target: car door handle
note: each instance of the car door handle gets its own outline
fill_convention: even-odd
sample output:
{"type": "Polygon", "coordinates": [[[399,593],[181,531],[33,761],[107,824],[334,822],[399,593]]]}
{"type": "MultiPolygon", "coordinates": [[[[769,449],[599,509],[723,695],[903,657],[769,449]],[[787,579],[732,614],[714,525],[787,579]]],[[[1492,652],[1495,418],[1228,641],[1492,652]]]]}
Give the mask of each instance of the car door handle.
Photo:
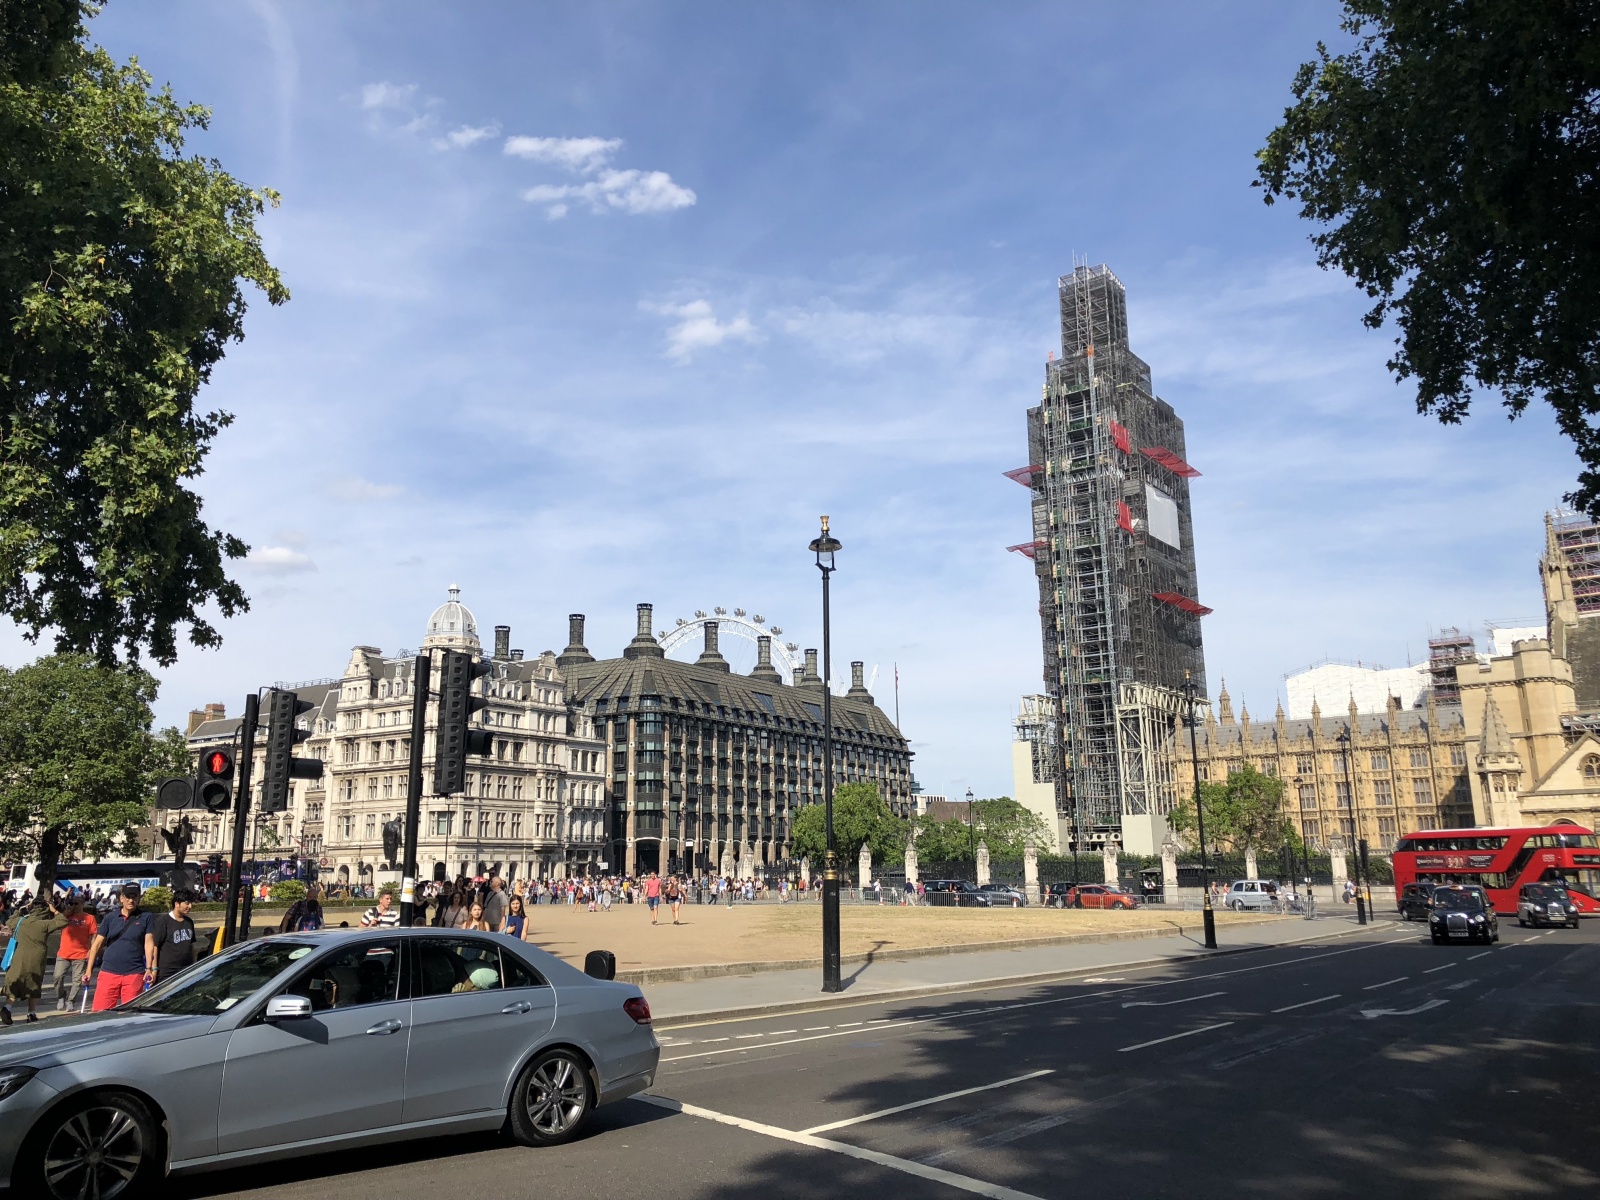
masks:
{"type": "Polygon", "coordinates": [[[369,1035],[387,1035],[398,1031],[403,1028],[404,1022],[398,1019],[391,1019],[376,1024],[368,1028],[365,1032],[369,1035]]]}
{"type": "Polygon", "coordinates": [[[500,1011],[504,1014],[524,1014],[532,1011],[533,1006],[530,1002],[520,1001],[507,1006],[500,1011]]]}

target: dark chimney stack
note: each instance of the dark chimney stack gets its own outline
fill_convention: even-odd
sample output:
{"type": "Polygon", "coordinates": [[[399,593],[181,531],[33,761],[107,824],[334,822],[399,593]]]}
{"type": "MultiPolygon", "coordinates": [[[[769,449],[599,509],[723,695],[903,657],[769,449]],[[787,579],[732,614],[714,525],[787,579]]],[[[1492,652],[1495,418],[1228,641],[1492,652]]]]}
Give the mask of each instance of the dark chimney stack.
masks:
{"type": "Polygon", "coordinates": [[[623,658],[664,658],[664,652],[653,635],[653,606],[648,603],[639,603],[637,607],[637,624],[635,637],[623,651],[623,658]]]}
{"type": "Polygon", "coordinates": [[[782,684],[782,677],[772,664],[771,653],[772,639],[770,635],[759,635],[757,639],[758,661],[750,676],[752,679],[770,684],[782,684]]]}
{"type": "Polygon", "coordinates": [[[851,685],[846,694],[847,696],[872,702],[872,695],[867,689],[864,682],[864,663],[860,661],[851,661],[851,685]]]}
{"type": "Polygon", "coordinates": [[[721,655],[718,648],[719,638],[719,622],[713,620],[704,622],[704,645],[702,653],[696,661],[696,665],[722,671],[730,671],[731,667],[721,655]]]}
{"type": "Polygon", "coordinates": [[[494,659],[501,661],[509,660],[510,654],[510,643],[511,627],[507,625],[495,625],[494,630],[494,659]]]}
{"type": "Polygon", "coordinates": [[[525,652],[521,649],[515,648],[510,650],[510,660],[514,662],[519,662],[523,660],[525,652]]]}
{"type": "Polygon", "coordinates": [[[584,644],[585,620],[584,614],[569,614],[569,643],[565,650],[556,659],[558,666],[564,668],[570,666],[595,661],[584,644]]]}

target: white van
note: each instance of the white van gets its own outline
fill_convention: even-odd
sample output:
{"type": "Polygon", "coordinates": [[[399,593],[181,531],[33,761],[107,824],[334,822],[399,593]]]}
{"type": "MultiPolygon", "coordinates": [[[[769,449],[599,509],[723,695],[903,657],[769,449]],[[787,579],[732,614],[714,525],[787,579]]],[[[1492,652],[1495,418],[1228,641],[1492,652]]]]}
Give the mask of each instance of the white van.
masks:
{"type": "Polygon", "coordinates": [[[1236,911],[1271,909],[1277,901],[1277,886],[1275,882],[1251,879],[1232,882],[1224,898],[1224,906],[1236,911]]]}

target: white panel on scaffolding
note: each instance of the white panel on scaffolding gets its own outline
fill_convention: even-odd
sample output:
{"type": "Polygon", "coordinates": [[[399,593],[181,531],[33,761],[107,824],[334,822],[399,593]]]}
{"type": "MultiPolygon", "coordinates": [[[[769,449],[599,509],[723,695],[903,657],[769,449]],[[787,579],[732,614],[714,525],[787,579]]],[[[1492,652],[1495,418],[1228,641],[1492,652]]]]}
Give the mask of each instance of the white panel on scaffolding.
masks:
{"type": "Polygon", "coordinates": [[[1145,486],[1148,534],[1175,549],[1181,549],[1181,540],[1178,509],[1173,499],[1147,482],[1145,486]]]}

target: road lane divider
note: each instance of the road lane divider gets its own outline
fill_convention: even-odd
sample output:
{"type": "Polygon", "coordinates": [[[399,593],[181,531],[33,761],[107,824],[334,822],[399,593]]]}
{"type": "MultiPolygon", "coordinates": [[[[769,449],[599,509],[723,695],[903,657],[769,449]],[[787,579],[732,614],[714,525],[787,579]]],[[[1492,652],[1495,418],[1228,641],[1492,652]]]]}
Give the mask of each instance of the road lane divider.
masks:
{"type": "Polygon", "coordinates": [[[1391,1009],[1364,1009],[1360,1011],[1364,1018],[1370,1020],[1385,1016],[1403,1016],[1416,1015],[1449,1004],[1449,1000],[1441,998],[1435,998],[1410,1009],[1401,1010],[1391,1009]]]}
{"type": "Polygon", "coordinates": [[[789,1130],[684,1103],[665,1097],[642,1092],[635,1099],[670,1111],[711,1121],[790,1143],[844,1155],[994,1200],[1043,1200],[1037,1196],[918,1162],[801,1132],[789,1130]]]}
{"type": "Polygon", "coordinates": [[[1053,1069],[1042,1069],[993,1083],[966,1088],[845,1119],[812,1127],[801,1132],[808,1135],[813,1135],[863,1123],[872,1120],[983,1092],[990,1091],[1053,1074],[1053,1069]]]}
{"type": "Polygon", "coordinates": [[[1427,969],[1422,972],[1424,974],[1435,973],[1443,970],[1452,968],[1460,964],[1452,962],[1443,964],[1439,966],[1427,969]]]}
{"type": "Polygon", "coordinates": [[[1409,976],[1402,976],[1364,987],[1363,990],[1376,990],[1400,982],[1407,980],[1409,976]]]}
{"type": "Polygon", "coordinates": [[[1279,1014],[1323,1003],[1327,1001],[1340,998],[1342,994],[1335,993],[1312,1000],[1305,1001],[1271,1010],[1272,1014],[1279,1014]]]}
{"type": "Polygon", "coordinates": [[[1163,1002],[1149,1001],[1133,1001],[1125,1002],[1120,1006],[1124,1009],[1135,1007],[1164,1007],[1189,1003],[1195,1001],[1226,995],[1226,991],[1217,991],[1215,992],[1163,1002]]]}
{"type": "Polygon", "coordinates": [[[1120,1048],[1118,1052],[1123,1053],[1137,1050],[1213,1031],[1233,1025],[1237,1022],[1227,1021],[1132,1045],[1120,1048]]]}

